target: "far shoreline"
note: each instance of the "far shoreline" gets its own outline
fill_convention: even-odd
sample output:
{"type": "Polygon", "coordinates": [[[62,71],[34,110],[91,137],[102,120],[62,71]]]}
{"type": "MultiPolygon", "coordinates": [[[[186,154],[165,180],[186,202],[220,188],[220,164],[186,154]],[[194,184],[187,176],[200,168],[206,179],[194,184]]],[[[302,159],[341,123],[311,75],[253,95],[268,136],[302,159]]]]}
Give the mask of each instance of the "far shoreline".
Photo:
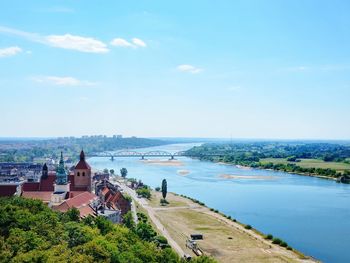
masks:
{"type": "Polygon", "coordinates": [[[294,175],[305,176],[318,178],[323,179],[332,180],[337,182],[337,178],[329,177],[315,174],[301,173],[290,172],[279,170],[271,169],[267,169],[259,167],[255,167],[240,165],[238,164],[228,163],[221,161],[209,161],[212,162],[223,165],[233,166],[239,169],[245,169],[250,170],[255,169],[268,171],[272,171],[286,173],[294,175]],[[245,168],[242,168],[243,167],[245,168]]]}

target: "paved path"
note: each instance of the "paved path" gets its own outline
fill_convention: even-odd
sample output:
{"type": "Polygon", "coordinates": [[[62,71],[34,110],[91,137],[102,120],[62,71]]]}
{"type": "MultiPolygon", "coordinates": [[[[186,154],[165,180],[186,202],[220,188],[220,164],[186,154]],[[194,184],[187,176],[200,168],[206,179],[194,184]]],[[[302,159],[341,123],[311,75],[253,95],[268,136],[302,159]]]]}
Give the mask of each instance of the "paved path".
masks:
{"type": "Polygon", "coordinates": [[[161,234],[167,239],[170,246],[182,257],[185,253],[183,250],[170,235],[163,225],[158,219],[155,215],[154,210],[153,208],[148,205],[148,201],[146,199],[142,198],[138,198],[136,192],[132,189],[123,184],[118,184],[123,190],[123,191],[129,195],[143,208],[147,211],[150,218],[161,234]]]}

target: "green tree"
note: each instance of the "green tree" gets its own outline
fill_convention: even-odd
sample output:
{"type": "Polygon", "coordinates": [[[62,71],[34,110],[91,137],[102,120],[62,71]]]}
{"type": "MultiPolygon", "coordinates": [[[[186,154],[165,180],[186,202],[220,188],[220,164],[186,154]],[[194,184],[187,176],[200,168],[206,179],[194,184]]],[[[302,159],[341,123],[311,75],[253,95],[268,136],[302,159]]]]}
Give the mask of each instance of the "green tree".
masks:
{"type": "Polygon", "coordinates": [[[133,216],[131,211],[128,211],[123,217],[123,224],[130,229],[134,229],[135,228],[135,224],[133,216]]]}
{"type": "Polygon", "coordinates": [[[161,187],[163,199],[166,199],[167,193],[167,183],[166,179],[163,179],[162,183],[162,187],[161,187]]]}
{"type": "Polygon", "coordinates": [[[110,173],[108,172],[110,171],[106,168],[102,171],[106,174],[110,173]]]}
{"type": "Polygon", "coordinates": [[[112,222],[107,219],[106,218],[102,216],[98,216],[97,218],[96,216],[95,223],[96,225],[100,231],[102,235],[105,235],[113,230],[113,226],[112,222]]]}
{"type": "Polygon", "coordinates": [[[155,232],[150,224],[142,222],[140,222],[136,227],[135,231],[138,236],[142,239],[146,241],[152,241],[155,236],[156,236],[156,232],[155,232]]]}
{"type": "Polygon", "coordinates": [[[121,168],[120,171],[122,177],[125,178],[126,178],[127,174],[128,174],[128,170],[125,168],[121,168]]]}
{"type": "Polygon", "coordinates": [[[70,208],[65,214],[69,220],[70,221],[79,221],[80,217],[80,213],[78,209],[74,207],[72,208],[70,208]]]}
{"type": "Polygon", "coordinates": [[[114,175],[115,174],[115,170],[114,169],[110,169],[110,171],[109,171],[111,175],[114,175]]]}

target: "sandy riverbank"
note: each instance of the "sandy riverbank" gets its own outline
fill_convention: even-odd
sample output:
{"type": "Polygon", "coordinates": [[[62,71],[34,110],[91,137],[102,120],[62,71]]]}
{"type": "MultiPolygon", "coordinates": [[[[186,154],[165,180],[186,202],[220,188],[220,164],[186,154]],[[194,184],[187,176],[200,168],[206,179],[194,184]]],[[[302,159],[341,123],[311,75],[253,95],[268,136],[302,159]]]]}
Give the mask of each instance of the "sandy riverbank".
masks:
{"type": "Polygon", "coordinates": [[[188,170],[177,170],[177,174],[182,175],[180,176],[185,176],[189,174],[191,172],[188,170]]]}
{"type": "Polygon", "coordinates": [[[166,166],[182,166],[184,165],[183,162],[182,162],[178,160],[166,160],[153,159],[149,160],[141,160],[139,161],[145,164],[151,165],[166,166]]]}

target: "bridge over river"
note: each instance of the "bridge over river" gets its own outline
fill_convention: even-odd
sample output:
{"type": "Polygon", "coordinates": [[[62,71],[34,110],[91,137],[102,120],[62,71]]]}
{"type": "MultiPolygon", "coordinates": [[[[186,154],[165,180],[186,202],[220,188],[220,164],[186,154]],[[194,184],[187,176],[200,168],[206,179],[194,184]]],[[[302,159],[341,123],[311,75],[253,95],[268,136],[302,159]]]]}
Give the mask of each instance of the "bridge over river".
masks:
{"type": "Polygon", "coordinates": [[[148,157],[168,157],[172,160],[176,157],[192,157],[197,158],[202,157],[213,156],[223,156],[223,154],[192,154],[188,153],[185,151],[176,152],[158,151],[140,152],[136,151],[122,150],[124,151],[112,152],[104,152],[92,154],[89,154],[88,157],[98,157],[109,158],[113,161],[115,158],[122,157],[137,157],[143,160],[144,159],[148,157]]]}

